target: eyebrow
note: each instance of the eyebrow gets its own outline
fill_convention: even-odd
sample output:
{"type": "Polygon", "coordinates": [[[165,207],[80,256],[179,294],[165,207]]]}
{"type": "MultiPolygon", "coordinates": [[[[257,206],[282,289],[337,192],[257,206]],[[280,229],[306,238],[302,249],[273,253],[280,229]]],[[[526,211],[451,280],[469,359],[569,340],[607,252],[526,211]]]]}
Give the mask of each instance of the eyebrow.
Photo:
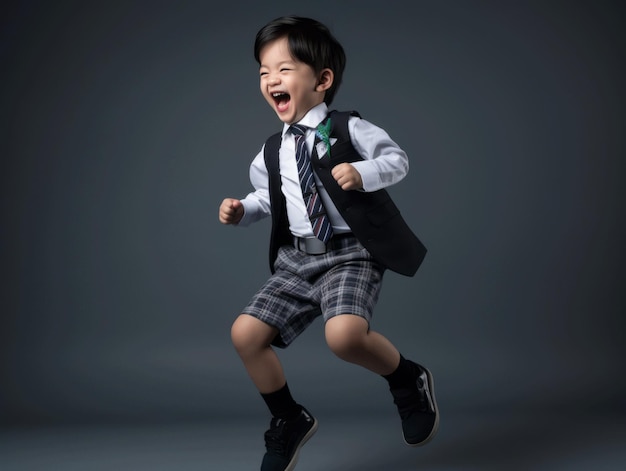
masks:
{"type": "MultiPolygon", "coordinates": [[[[292,60],[287,60],[289,61],[282,61],[277,64],[277,67],[280,67],[288,64],[289,65],[296,65],[296,61],[292,60]]],[[[269,66],[264,64],[260,64],[260,68],[269,68],[269,66]]]]}

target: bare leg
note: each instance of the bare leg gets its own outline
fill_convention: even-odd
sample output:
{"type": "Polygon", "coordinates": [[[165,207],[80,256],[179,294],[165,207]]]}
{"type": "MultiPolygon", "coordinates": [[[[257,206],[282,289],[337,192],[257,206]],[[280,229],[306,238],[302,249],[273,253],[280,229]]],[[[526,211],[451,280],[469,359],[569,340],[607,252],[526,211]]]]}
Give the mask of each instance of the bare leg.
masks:
{"type": "Polygon", "coordinates": [[[249,375],[260,393],[270,393],[278,390],[286,384],[284,372],[279,359],[271,346],[271,342],[277,333],[277,329],[247,314],[241,314],[234,322],[231,329],[231,339],[237,351],[240,356],[249,375]]]}
{"type": "Polygon", "coordinates": [[[361,366],[380,375],[389,375],[398,367],[400,360],[400,354],[390,341],[380,334],[370,330],[367,320],[359,316],[346,314],[333,317],[325,323],[325,335],[327,343],[335,355],[344,360],[361,366]]]}

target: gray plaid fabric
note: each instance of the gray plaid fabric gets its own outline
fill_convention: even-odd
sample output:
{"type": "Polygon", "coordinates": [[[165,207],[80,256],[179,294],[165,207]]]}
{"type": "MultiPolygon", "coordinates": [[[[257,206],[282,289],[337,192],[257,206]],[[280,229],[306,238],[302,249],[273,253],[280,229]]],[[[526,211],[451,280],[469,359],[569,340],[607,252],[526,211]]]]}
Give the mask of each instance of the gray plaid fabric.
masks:
{"type": "Polygon", "coordinates": [[[331,240],[332,250],[323,255],[309,255],[291,246],[284,246],[280,248],[275,265],[275,272],[254,296],[242,312],[253,316],[278,329],[280,334],[272,341],[275,346],[284,348],[294,341],[318,316],[322,315],[325,321],[334,316],[342,314],[352,314],[360,316],[370,322],[381,288],[384,269],[372,259],[368,251],[353,237],[344,237],[337,240],[331,240]]]}

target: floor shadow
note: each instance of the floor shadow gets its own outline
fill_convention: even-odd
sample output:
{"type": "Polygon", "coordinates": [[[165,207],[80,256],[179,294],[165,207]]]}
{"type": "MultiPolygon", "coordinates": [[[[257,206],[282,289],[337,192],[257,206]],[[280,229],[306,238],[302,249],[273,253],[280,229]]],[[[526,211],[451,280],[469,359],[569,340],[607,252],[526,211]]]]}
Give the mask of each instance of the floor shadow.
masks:
{"type": "Polygon", "coordinates": [[[326,471],[372,471],[391,470],[395,471],[446,470],[517,471],[567,469],[589,469],[581,464],[592,462],[602,464],[593,468],[607,470],[626,469],[626,453],[622,444],[626,442],[626,431],[622,425],[624,417],[617,418],[604,414],[582,416],[578,414],[554,414],[538,411],[521,415],[459,416],[449,420],[442,419],[440,432],[431,443],[423,447],[407,448],[399,451],[396,443],[386,444],[380,448],[370,447],[370,451],[364,450],[357,458],[344,461],[337,467],[326,471]]]}

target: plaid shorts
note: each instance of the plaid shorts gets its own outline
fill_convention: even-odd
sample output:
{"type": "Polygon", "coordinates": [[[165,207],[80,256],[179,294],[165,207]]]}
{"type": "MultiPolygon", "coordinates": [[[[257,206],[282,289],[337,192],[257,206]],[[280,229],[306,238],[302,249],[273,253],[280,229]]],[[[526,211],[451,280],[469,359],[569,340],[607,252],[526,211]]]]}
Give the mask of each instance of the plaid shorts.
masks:
{"type": "Polygon", "coordinates": [[[370,322],[381,288],[384,269],[353,236],[343,237],[331,241],[331,250],[321,255],[310,255],[291,246],[280,247],[274,267],[275,272],[253,297],[249,304],[241,311],[277,328],[279,332],[272,344],[283,349],[295,340],[318,316],[322,315],[325,321],[336,315],[351,314],[363,317],[370,322]]]}

